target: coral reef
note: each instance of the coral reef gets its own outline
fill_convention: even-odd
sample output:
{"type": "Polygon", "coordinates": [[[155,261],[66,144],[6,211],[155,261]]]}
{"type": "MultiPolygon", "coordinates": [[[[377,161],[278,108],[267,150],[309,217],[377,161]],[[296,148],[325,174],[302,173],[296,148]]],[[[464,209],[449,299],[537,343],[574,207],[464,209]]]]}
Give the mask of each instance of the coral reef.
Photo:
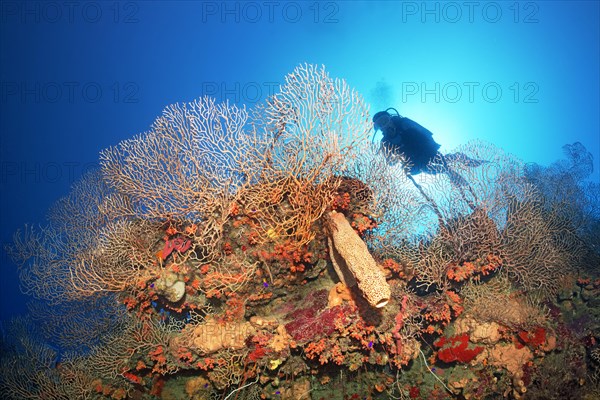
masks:
{"type": "Polygon", "coordinates": [[[464,164],[459,156],[448,160],[460,181],[442,174],[414,177],[418,189],[405,174],[411,168],[401,163],[391,165],[368,139],[372,128],[367,104],[343,80],[331,78],[323,68],[304,64],[288,75],[280,91],[252,111],[208,98],[167,107],[149,131],[101,152],[102,169],[88,173],[50,210],[47,227],[18,231],[8,252],[18,264],[23,290],[38,299],[30,305],[31,316],[8,325],[1,338],[0,395],[7,399],[310,399],[493,399],[595,398],[600,394],[600,278],[597,271],[600,186],[584,182],[590,171],[589,155],[579,143],[565,147],[567,159],[547,167],[526,164],[490,144],[472,142],[456,150],[467,159],[481,160],[476,167],[464,164]]]}

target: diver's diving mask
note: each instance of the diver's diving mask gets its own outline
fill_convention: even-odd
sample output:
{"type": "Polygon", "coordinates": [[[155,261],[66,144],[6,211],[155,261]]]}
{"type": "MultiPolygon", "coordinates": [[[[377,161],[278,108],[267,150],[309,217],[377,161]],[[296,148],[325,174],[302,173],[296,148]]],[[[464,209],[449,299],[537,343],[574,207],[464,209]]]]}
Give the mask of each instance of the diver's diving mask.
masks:
{"type": "Polygon", "coordinates": [[[392,124],[392,115],[388,112],[392,109],[395,113],[397,117],[399,114],[395,108],[389,108],[384,111],[377,112],[374,116],[373,119],[374,135],[373,133],[372,143],[374,143],[374,139],[378,131],[385,132],[384,128],[392,124]]]}

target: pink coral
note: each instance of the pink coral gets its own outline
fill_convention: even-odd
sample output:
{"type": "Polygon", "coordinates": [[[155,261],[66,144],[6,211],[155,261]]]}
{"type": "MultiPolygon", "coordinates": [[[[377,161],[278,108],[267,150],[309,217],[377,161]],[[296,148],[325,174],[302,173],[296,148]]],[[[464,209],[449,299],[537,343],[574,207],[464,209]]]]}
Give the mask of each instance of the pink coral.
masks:
{"type": "Polygon", "coordinates": [[[404,295],[399,313],[395,316],[395,326],[392,331],[392,335],[396,341],[397,354],[402,354],[402,338],[400,334],[400,330],[401,330],[404,324],[404,314],[406,310],[408,296],[404,295]]]}
{"type": "Polygon", "coordinates": [[[294,340],[301,344],[310,341],[326,336],[331,335],[336,329],[336,324],[341,323],[345,325],[349,323],[347,316],[351,309],[350,306],[337,306],[329,309],[327,308],[328,296],[327,290],[319,290],[308,295],[306,301],[302,308],[298,308],[286,315],[286,320],[291,321],[284,325],[286,330],[294,340]]]}

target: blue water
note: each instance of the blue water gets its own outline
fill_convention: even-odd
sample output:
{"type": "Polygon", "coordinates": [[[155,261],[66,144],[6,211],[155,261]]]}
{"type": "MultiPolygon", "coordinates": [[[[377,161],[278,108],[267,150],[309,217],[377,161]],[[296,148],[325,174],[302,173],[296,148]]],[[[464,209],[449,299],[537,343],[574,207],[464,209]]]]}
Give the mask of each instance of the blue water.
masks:
{"type": "MultiPolygon", "coordinates": [[[[67,192],[74,180],[97,163],[98,151],[146,130],[166,105],[207,95],[252,106],[266,98],[299,63],[325,64],[332,76],[344,78],[367,98],[373,113],[391,106],[431,130],[443,153],[474,138],[489,141],[525,160],[546,165],[562,157],[561,145],[580,141],[594,156],[593,181],[600,181],[599,94],[599,2],[507,2],[270,2],[28,2],[4,1],[0,4],[0,133],[0,223],[2,244],[10,242],[12,233],[26,223],[42,223],[46,208],[67,192]]],[[[26,298],[20,294],[15,266],[2,254],[0,289],[0,320],[25,312],[26,298]]]]}

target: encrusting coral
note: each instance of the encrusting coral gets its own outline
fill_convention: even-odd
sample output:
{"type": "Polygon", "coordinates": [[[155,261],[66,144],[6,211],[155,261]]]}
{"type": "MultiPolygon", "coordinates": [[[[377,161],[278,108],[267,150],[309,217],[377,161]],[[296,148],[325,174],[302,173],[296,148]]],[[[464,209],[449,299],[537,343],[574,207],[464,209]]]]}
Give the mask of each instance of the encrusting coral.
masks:
{"type": "Polygon", "coordinates": [[[346,301],[352,301],[352,295],[349,289],[342,282],[338,282],[334,287],[330,289],[329,293],[328,302],[328,307],[331,308],[341,304],[346,301]]]}

